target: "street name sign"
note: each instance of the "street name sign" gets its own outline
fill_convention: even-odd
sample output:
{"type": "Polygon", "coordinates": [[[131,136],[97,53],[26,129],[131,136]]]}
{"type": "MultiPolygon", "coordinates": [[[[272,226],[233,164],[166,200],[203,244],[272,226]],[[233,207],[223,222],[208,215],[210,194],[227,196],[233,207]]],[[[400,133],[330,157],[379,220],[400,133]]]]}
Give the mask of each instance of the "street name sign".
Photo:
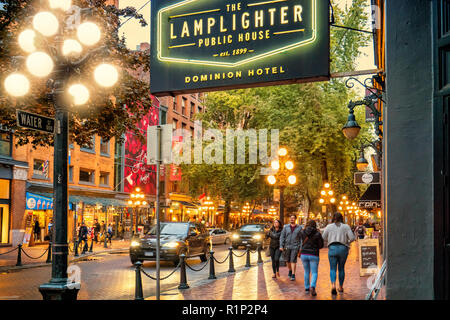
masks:
{"type": "Polygon", "coordinates": [[[329,80],[330,76],[329,65],[330,50],[329,9],[328,1],[318,0],[245,0],[237,1],[223,0],[154,0],[151,3],[151,93],[156,96],[185,93],[292,83],[329,80]]]}
{"type": "Polygon", "coordinates": [[[55,123],[54,119],[35,114],[27,112],[20,110],[16,110],[17,124],[19,127],[36,130],[48,133],[54,133],[55,123]]]}
{"type": "Polygon", "coordinates": [[[367,184],[371,185],[372,184],[381,184],[380,173],[381,172],[356,172],[354,175],[354,184],[356,185],[367,184]]]}

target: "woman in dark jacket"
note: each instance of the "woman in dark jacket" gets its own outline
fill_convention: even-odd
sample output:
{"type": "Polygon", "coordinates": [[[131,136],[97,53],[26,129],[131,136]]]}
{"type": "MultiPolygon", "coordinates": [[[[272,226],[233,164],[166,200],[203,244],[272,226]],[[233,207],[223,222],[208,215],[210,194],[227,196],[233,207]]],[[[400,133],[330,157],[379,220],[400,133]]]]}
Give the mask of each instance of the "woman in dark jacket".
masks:
{"type": "Polygon", "coordinates": [[[316,296],[316,291],[315,291],[317,280],[318,275],[319,255],[319,250],[324,247],[324,242],[320,232],[317,228],[315,220],[311,220],[307,222],[306,227],[302,232],[302,249],[300,253],[300,257],[304,268],[304,281],[306,293],[307,292],[311,291],[312,296],[316,296]],[[310,275],[312,275],[311,278],[311,283],[310,280],[310,275]]]}
{"type": "Polygon", "coordinates": [[[280,262],[279,261],[281,255],[281,251],[279,250],[280,246],[280,237],[282,230],[282,225],[281,221],[277,219],[278,220],[275,220],[273,225],[266,236],[266,238],[270,238],[270,244],[269,246],[270,254],[272,262],[273,274],[272,278],[275,278],[280,276],[279,271],[280,262]]]}

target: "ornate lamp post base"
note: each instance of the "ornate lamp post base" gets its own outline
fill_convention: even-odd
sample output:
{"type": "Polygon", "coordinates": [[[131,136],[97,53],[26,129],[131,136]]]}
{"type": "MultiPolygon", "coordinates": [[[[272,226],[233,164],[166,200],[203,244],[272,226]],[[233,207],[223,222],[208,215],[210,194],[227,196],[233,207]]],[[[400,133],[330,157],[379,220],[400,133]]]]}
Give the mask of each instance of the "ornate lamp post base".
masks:
{"type": "Polygon", "coordinates": [[[43,300],[77,300],[77,295],[80,289],[80,283],[54,283],[51,282],[43,284],[38,288],[43,297],[43,300]]]}

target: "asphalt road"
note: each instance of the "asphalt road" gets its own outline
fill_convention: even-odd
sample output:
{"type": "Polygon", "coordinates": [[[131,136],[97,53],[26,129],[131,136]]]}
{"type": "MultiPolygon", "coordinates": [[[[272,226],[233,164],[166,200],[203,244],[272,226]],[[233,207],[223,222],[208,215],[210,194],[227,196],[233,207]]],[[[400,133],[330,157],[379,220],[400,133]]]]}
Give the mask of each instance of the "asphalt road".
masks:
{"type": "MultiPolygon", "coordinates": [[[[78,299],[93,300],[129,300],[134,299],[135,281],[135,267],[131,264],[128,254],[112,254],[106,253],[87,258],[89,260],[75,263],[81,270],[81,289],[78,295],[78,299]]],[[[38,290],[39,285],[48,282],[51,276],[51,267],[45,267],[4,272],[0,273],[0,300],[41,300],[42,297],[38,290]]],[[[216,280],[208,280],[209,270],[209,264],[201,271],[195,272],[187,268],[187,282],[192,288],[216,280]]],[[[177,270],[172,276],[161,282],[161,294],[164,295],[164,291],[168,291],[178,287],[180,279],[180,274],[177,270]]],[[[144,292],[144,297],[150,297],[155,295],[156,281],[150,279],[142,274],[142,280],[144,292]]],[[[222,264],[215,263],[216,275],[218,279],[228,276],[228,260],[222,264]]],[[[224,260],[228,253],[228,247],[224,245],[214,246],[215,256],[218,261],[224,260]]],[[[172,262],[161,262],[161,277],[168,275],[174,268],[172,262]]],[[[143,267],[145,271],[155,277],[156,262],[144,262],[143,267]]],[[[237,272],[244,269],[246,255],[240,258],[234,257],[234,263],[237,272]]],[[[205,265],[198,258],[187,259],[188,264],[197,270],[205,265]]],[[[257,253],[251,253],[251,264],[256,266],[257,258],[257,253]]],[[[234,250],[236,254],[240,255],[246,251],[243,250],[234,250]]],[[[262,251],[263,261],[269,260],[262,251]]]]}

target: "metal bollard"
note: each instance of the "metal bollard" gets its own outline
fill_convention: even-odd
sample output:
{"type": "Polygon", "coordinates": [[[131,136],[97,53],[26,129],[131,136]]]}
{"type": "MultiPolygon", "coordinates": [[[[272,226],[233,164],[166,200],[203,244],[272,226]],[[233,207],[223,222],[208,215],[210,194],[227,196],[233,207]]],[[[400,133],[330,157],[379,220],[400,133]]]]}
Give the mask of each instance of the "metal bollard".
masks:
{"type": "Polygon", "coordinates": [[[214,251],[211,250],[210,253],[210,270],[208,279],[217,279],[215,275],[214,258],[214,251]]]}
{"type": "Polygon", "coordinates": [[[186,275],[185,254],[181,254],[180,257],[181,261],[180,272],[180,284],[178,287],[178,289],[188,289],[189,287],[187,283],[186,275]]]}
{"type": "Polygon", "coordinates": [[[258,246],[258,258],[257,262],[258,264],[262,264],[263,262],[261,254],[262,248],[261,242],[258,246]]]}
{"type": "Polygon", "coordinates": [[[229,247],[229,268],[228,272],[231,273],[235,272],[234,265],[232,247],[229,247]]]}
{"type": "Polygon", "coordinates": [[[22,266],[21,258],[22,250],[22,244],[19,244],[18,247],[18,253],[16,266],[22,266]]]}
{"type": "Polygon", "coordinates": [[[48,253],[46,263],[51,263],[52,261],[52,244],[53,243],[49,242],[48,253]]]}
{"type": "Polygon", "coordinates": [[[79,256],[78,251],[78,243],[79,245],[78,241],[78,239],[75,243],[75,251],[74,256],[77,257],[79,256]]]}
{"type": "Polygon", "coordinates": [[[135,300],[144,300],[143,295],[143,291],[141,273],[141,269],[142,263],[139,261],[138,260],[135,264],[136,268],[135,270],[136,274],[135,279],[135,300]]]}
{"type": "Polygon", "coordinates": [[[92,237],[91,242],[91,243],[90,247],[89,252],[93,252],[93,246],[94,240],[92,237]]]}
{"type": "Polygon", "coordinates": [[[246,263],[245,267],[251,267],[250,258],[250,246],[248,243],[246,246],[247,257],[246,255],[246,263]]]}

